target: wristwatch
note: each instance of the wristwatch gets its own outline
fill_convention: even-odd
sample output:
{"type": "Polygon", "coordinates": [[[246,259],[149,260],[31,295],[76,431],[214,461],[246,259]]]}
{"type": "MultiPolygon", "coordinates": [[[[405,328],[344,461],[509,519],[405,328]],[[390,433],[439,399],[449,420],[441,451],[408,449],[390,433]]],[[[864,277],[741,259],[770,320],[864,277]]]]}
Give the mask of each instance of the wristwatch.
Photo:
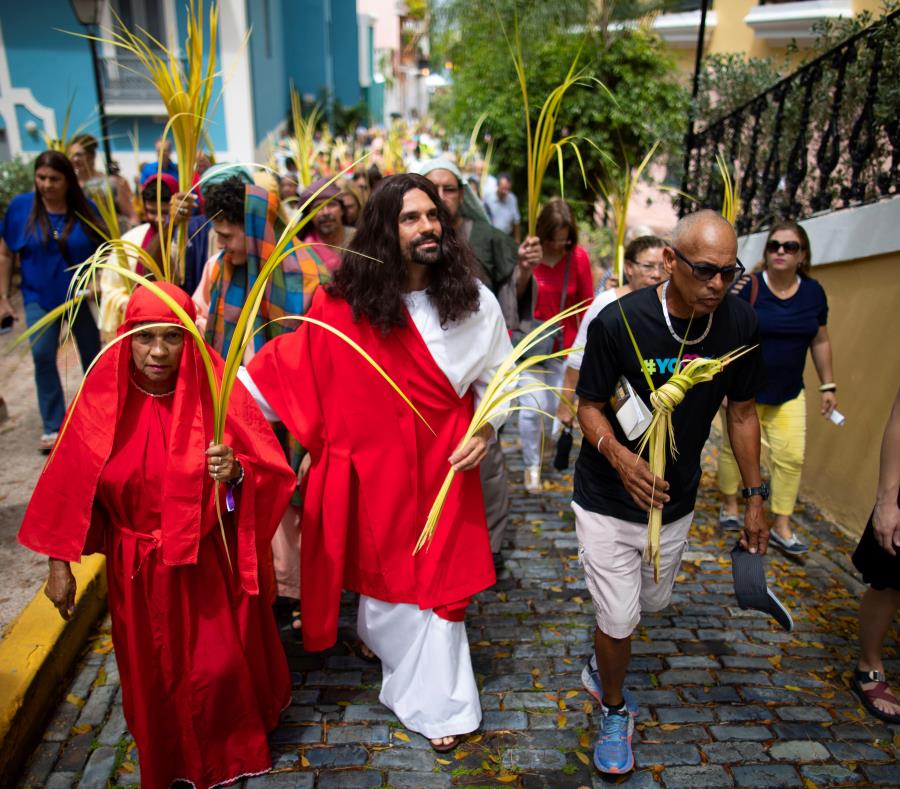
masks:
{"type": "Polygon", "coordinates": [[[768,482],[764,481],[757,487],[750,487],[742,488],[741,492],[743,499],[748,499],[753,496],[760,495],[763,501],[768,501],[770,490],[768,482]]]}

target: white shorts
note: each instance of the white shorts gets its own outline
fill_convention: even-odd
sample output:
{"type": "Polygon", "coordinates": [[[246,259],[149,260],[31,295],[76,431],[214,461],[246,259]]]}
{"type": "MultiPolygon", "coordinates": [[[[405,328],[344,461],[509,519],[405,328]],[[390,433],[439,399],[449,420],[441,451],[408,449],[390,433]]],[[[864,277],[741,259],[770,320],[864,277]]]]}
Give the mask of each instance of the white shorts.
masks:
{"type": "Polygon", "coordinates": [[[635,523],[589,511],[573,502],[572,506],[576,516],[576,530],[579,542],[579,556],[585,572],[587,586],[593,602],[597,624],[601,631],[612,638],[628,638],[637,626],[642,611],[659,612],[669,604],[693,517],[693,512],[677,520],[662,526],[660,537],[660,562],[659,583],[655,582],[653,565],[643,560],[648,534],[648,523],[635,523]]]}

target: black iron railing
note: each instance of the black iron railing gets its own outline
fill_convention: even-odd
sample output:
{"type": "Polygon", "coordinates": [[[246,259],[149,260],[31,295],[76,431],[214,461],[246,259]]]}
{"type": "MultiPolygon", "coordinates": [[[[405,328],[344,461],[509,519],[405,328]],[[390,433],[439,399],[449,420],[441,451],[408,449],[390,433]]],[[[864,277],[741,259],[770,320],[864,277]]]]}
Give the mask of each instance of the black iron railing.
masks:
{"type": "Polygon", "coordinates": [[[849,38],[719,120],[687,136],[682,191],[696,200],[681,198],[679,209],[682,215],[700,206],[720,206],[724,189],[715,156],[721,154],[738,175],[741,206],[736,228],[742,234],[762,229],[778,218],[800,219],[818,213],[881,200],[900,194],[900,33],[900,10],[849,38]]]}
{"type": "MultiPolygon", "coordinates": [[[[138,59],[132,54],[118,52],[113,56],[101,57],[105,99],[108,103],[129,104],[161,103],[159,93],[147,77],[147,71],[138,59]]],[[[182,58],[182,66],[187,63],[182,58]]]]}

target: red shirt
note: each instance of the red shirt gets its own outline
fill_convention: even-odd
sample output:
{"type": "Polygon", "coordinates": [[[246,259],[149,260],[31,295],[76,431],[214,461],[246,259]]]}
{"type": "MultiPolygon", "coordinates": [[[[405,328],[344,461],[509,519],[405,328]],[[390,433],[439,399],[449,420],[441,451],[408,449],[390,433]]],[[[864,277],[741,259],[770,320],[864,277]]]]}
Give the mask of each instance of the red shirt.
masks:
{"type": "MultiPolygon", "coordinates": [[[[542,262],[534,268],[533,273],[538,286],[537,301],[534,312],[535,318],[541,321],[551,318],[559,313],[566,267],[566,255],[553,266],[547,265],[542,262]]],[[[564,309],[585,300],[590,301],[593,297],[593,282],[589,257],[583,248],[577,245],[571,251],[571,261],[564,309]]],[[[582,315],[580,314],[566,319],[563,323],[563,347],[568,348],[574,344],[582,315]]]]}

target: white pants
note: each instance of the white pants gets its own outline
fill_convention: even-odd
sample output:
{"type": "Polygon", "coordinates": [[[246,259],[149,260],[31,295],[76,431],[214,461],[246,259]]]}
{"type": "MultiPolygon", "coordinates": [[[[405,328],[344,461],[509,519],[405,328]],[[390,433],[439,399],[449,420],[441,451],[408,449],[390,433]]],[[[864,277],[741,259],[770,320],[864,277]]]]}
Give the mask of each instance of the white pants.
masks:
{"type": "Polygon", "coordinates": [[[654,581],[654,565],[642,559],[648,540],[648,526],[646,522],[636,523],[589,511],[573,502],[580,557],[585,573],[587,586],[593,602],[597,624],[601,631],[612,638],[628,638],[637,626],[642,612],[657,612],[668,606],[687,542],[694,512],[663,525],[660,533],[660,565],[659,582],[654,581]]]}
{"type": "Polygon", "coordinates": [[[382,661],[383,679],[379,700],[394,713],[405,726],[429,739],[465,734],[478,728],[482,718],[479,694],[472,667],[465,622],[450,622],[439,617],[431,610],[421,610],[415,605],[390,603],[360,595],[357,625],[359,637],[382,661]]]}
{"type": "MultiPolygon", "coordinates": [[[[544,390],[522,397],[519,405],[538,408],[551,416],[548,417],[534,411],[526,410],[519,412],[519,428],[525,467],[541,465],[542,432],[545,446],[551,441],[552,418],[555,414],[559,400],[558,393],[544,390]]],[[[535,380],[550,386],[558,387],[562,385],[565,361],[562,357],[545,361],[542,367],[548,372],[531,376],[529,380],[535,380]]],[[[523,384],[527,381],[524,375],[520,383],[523,384]]]]}

